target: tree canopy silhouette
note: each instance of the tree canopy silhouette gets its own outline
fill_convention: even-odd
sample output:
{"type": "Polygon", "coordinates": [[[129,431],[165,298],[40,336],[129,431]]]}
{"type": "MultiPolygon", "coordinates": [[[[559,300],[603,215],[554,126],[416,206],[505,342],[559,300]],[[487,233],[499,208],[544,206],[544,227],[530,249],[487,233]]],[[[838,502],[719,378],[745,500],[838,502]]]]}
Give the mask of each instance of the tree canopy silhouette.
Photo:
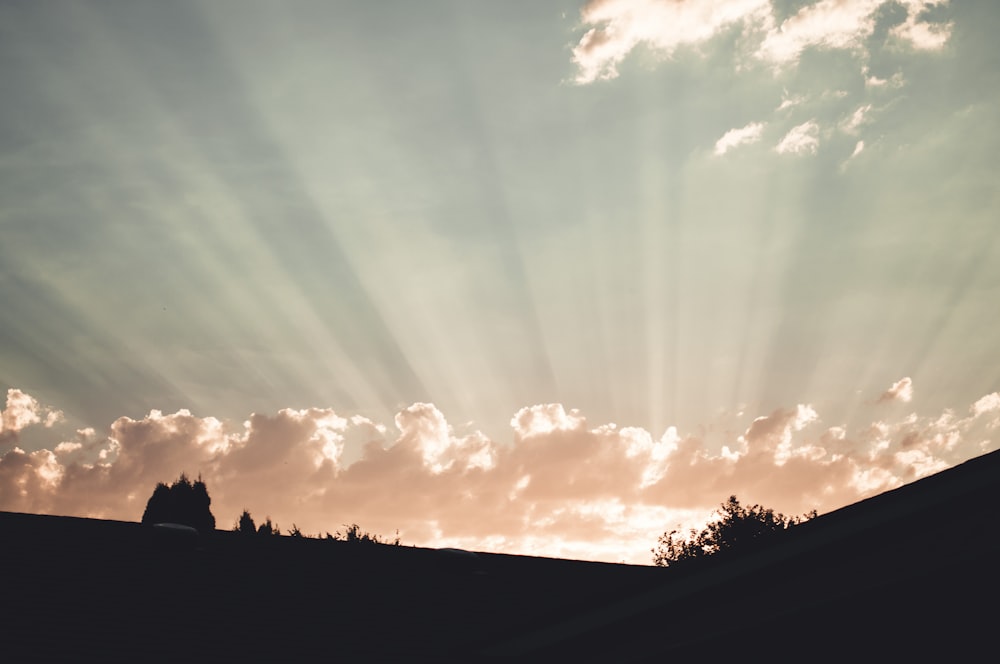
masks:
{"type": "Polygon", "coordinates": [[[147,503],[142,519],[142,524],[173,523],[191,526],[201,532],[209,532],[215,529],[215,519],[210,510],[211,501],[205,484],[200,477],[193,484],[183,473],[170,487],[164,483],[158,483],[147,503]]]}
{"type": "Polygon", "coordinates": [[[676,529],[660,536],[658,547],[652,550],[654,564],[658,566],[668,566],[687,560],[704,557],[725,550],[733,549],[791,527],[816,516],[815,510],[800,517],[789,517],[757,504],[748,507],[741,505],[736,496],[732,494],[717,512],[717,518],[699,532],[692,528],[686,538],[676,529]]]}
{"type": "Polygon", "coordinates": [[[244,509],[238,521],[234,526],[233,531],[246,535],[255,535],[257,531],[255,522],[248,510],[244,509]]]}

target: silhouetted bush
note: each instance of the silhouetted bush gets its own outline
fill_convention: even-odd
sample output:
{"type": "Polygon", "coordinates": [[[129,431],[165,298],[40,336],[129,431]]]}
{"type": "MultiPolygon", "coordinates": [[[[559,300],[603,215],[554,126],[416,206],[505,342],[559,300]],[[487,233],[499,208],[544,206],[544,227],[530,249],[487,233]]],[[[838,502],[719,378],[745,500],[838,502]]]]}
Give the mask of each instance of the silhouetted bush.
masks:
{"type": "Polygon", "coordinates": [[[176,523],[190,526],[201,532],[209,532],[215,529],[215,519],[210,510],[211,501],[206,486],[200,477],[193,483],[182,473],[178,480],[169,486],[163,483],[158,483],[147,503],[142,519],[143,524],[168,523],[176,523]]]}
{"type": "Polygon", "coordinates": [[[327,531],[325,539],[338,541],[342,541],[357,544],[385,544],[399,546],[401,541],[397,530],[395,539],[391,542],[383,539],[379,535],[363,531],[358,524],[345,525],[345,530],[342,532],[338,530],[333,536],[327,531]]]}
{"type": "Polygon", "coordinates": [[[791,527],[816,516],[815,510],[801,517],[788,517],[760,505],[746,507],[740,504],[735,494],[722,504],[715,520],[699,533],[692,528],[685,539],[676,529],[659,537],[659,546],[652,550],[654,565],[668,566],[687,560],[704,557],[725,550],[730,550],[791,527]]]}

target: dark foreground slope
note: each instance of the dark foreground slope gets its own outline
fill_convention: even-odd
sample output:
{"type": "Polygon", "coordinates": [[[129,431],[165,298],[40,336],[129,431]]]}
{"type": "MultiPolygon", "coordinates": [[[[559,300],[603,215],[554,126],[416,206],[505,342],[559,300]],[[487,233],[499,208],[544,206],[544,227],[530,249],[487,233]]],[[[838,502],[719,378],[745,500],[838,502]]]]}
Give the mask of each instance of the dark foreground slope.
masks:
{"type": "Polygon", "coordinates": [[[655,568],[383,545],[369,545],[289,537],[248,537],[221,531],[200,537],[131,523],[20,514],[0,513],[0,560],[3,569],[2,646],[6,654],[18,653],[12,661],[108,661],[443,661],[478,661],[482,645],[558,619],[580,605],[600,604],[627,596],[663,577],[655,568]]]}
{"type": "Polygon", "coordinates": [[[0,571],[3,579],[0,619],[4,661],[558,661],[595,662],[658,661],[680,656],[720,662],[742,657],[752,661],[931,658],[972,659],[995,658],[1000,584],[1000,454],[993,453],[912,484],[812,520],[755,549],[668,569],[387,546],[370,546],[292,538],[248,538],[223,531],[195,538],[129,523],[0,513],[0,571]]]}

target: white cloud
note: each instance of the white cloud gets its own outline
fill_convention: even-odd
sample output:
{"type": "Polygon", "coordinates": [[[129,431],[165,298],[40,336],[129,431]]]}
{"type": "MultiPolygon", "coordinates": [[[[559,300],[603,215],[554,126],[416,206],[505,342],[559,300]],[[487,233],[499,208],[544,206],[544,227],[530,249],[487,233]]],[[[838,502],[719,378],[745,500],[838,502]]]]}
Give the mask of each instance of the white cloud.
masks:
{"type": "Polygon", "coordinates": [[[953,28],[953,24],[949,22],[939,23],[932,23],[922,19],[925,11],[939,5],[944,5],[948,4],[947,0],[939,2],[931,0],[902,0],[908,11],[905,21],[891,29],[890,35],[905,44],[915,49],[931,51],[942,49],[950,38],[953,28]]]}
{"type": "Polygon", "coordinates": [[[750,123],[743,127],[731,129],[724,134],[715,144],[714,153],[717,155],[722,155],[732,149],[741,145],[750,144],[759,141],[766,125],[763,123],[750,123]]]}
{"type": "Polygon", "coordinates": [[[511,420],[511,425],[519,438],[526,438],[537,435],[550,433],[554,431],[567,431],[580,430],[585,426],[585,421],[575,409],[567,413],[561,404],[541,404],[520,409],[511,420]]]}
{"type": "MultiPolygon", "coordinates": [[[[864,96],[877,93],[883,97],[906,84],[901,70],[884,79],[871,73],[873,54],[886,48],[932,51],[942,49],[951,37],[952,24],[930,22],[928,9],[947,6],[949,0],[820,0],[807,3],[789,16],[779,19],[771,2],[764,0],[590,0],[581,11],[581,25],[587,30],[573,49],[572,59],[576,66],[575,83],[582,84],[618,77],[620,64],[637,48],[669,59],[681,48],[698,49],[719,35],[739,29],[740,39],[724,42],[735,44],[734,65],[739,72],[757,66],[771,69],[777,76],[797,66],[803,54],[810,50],[846,52],[856,64],[865,86],[864,96]],[[891,21],[887,39],[881,43],[872,42],[877,22],[885,17],[891,21]]],[[[782,114],[775,121],[795,115],[794,109],[809,102],[814,116],[821,117],[825,107],[839,107],[853,94],[843,88],[809,96],[787,90],[774,112],[782,114]]],[[[779,154],[809,155],[818,153],[821,137],[819,125],[813,120],[793,126],[775,148],[779,154]]],[[[737,147],[759,141],[767,122],[755,122],[728,131],[714,144],[714,154],[720,157],[737,147]]],[[[861,103],[838,125],[842,133],[860,136],[866,124],[872,123],[872,103],[861,103]]],[[[855,153],[841,163],[842,172],[864,142],[855,143],[855,153]]],[[[835,126],[824,127],[824,137],[831,136],[835,126]]]]}
{"type": "Polygon", "coordinates": [[[864,140],[858,140],[855,145],[854,149],[849,157],[845,161],[841,163],[839,170],[841,172],[845,172],[850,162],[863,152],[865,148],[865,144],[864,140]]]}
{"type": "Polygon", "coordinates": [[[576,82],[581,84],[618,77],[618,66],[631,51],[641,45],[670,56],[678,47],[703,43],[730,26],[750,21],[762,21],[770,10],[768,0],[702,0],[698,2],[678,2],[674,0],[591,0],[581,11],[582,24],[591,26],[573,49],[573,61],[577,66],[576,82]]]}
{"type": "Polygon", "coordinates": [[[874,31],[874,11],[885,0],[822,0],[817,3],[806,6],[777,26],[769,30],[757,53],[758,57],[780,65],[796,61],[804,50],[810,46],[830,49],[861,50],[866,37],[874,31]]]}
{"type": "Polygon", "coordinates": [[[885,89],[895,89],[900,88],[905,84],[905,80],[901,72],[896,72],[889,79],[881,78],[871,73],[867,65],[862,68],[862,74],[864,77],[866,88],[885,89]]]}
{"type": "MultiPolygon", "coordinates": [[[[842,425],[816,427],[821,415],[807,403],[752,419],[743,432],[714,447],[697,435],[683,436],[672,426],[658,439],[643,428],[588,424],[583,414],[559,404],[541,404],[520,409],[511,420],[512,440],[499,444],[476,431],[459,437],[436,406],[424,403],[413,404],[396,415],[397,434],[362,417],[346,417],[327,408],[283,409],[272,415],[253,414],[241,426],[181,410],[169,415],[155,410],[142,419],[119,418],[102,436],[82,429],[73,441],[52,441],[50,447],[28,452],[16,447],[0,456],[0,509],[137,520],[156,482],[174,480],[181,472],[204,477],[220,529],[229,527],[245,507],[260,519],[269,516],[286,528],[294,522],[307,533],[331,531],[353,521],[383,535],[397,530],[407,543],[647,563],[656,536],[680,523],[696,527],[730,493],[790,513],[833,509],[996,448],[996,434],[983,414],[1000,412],[1000,396],[991,393],[976,401],[962,420],[949,411],[928,418],[910,414],[897,421],[877,421],[853,431],[842,425]],[[344,440],[363,440],[353,462],[343,462],[344,440]]],[[[900,399],[912,385],[904,378],[889,389],[900,399]]]]}
{"type": "Polygon", "coordinates": [[[787,133],[777,145],[775,149],[779,154],[816,154],[819,144],[819,125],[811,120],[794,127],[787,133]]]}
{"type": "Polygon", "coordinates": [[[805,97],[801,95],[788,95],[787,91],[780,104],[776,109],[776,111],[782,111],[799,105],[806,101],[805,97]]]}
{"type": "Polygon", "coordinates": [[[911,377],[904,377],[895,383],[878,397],[878,402],[894,401],[911,402],[913,395],[913,387],[911,377]]]}
{"type": "MultiPolygon", "coordinates": [[[[573,49],[572,61],[577,65],[576,83],[582,84],[618,77],[618,67],[629,53],[641,46],[668,57],[681,47],[702,44],[734,26],[742,27],[745,43],[757,44],[743,56],[781,67],[796,64],[804,50],[813,48],[854,52],[863,60],[867,58],[866,41],[874,32],[877,13],[880,8],[893,4],[893,0],[822,0],[808,5],[779,23],[768,0],[590,0],[581,11],[581,23],[588,29],[573,49]]],[[[893,27],[890,34],[897,42],[919,50],[939,50],[949,40],[952,27],[951,23],[929,23],[923,19],[925,10],[933,6],[946,5],[948,1],[901,0],[907,14],[903,22],[893,27]]]]}
{"type": "Polygon", "coordinates": [[[978,417],[986,413],[995,412],[1000,411],[1000,393],[995,392],[984,396],[975,402],[971,408],[974,417],[978,417]]]}

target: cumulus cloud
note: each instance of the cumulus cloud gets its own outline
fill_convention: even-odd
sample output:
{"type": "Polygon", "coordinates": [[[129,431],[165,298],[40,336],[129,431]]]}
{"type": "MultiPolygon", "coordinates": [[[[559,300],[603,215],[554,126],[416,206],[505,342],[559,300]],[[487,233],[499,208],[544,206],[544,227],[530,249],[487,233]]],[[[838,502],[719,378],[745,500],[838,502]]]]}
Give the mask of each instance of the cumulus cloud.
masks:
{"type": "Polygon", "coordinates": [[[7,390],[6,405],[0,413],[0,445],[7,443],[16,443],[20,432],[31,425],[41,424],[48,429],[63,419],[62,412],[42,405],[33,397],[16,388],[11,388],[7,390]]]}
{"type": "Polygon", "coordinates": [[[714,153],[717,155],[722,155],[732,149],[741,145],[750,144],[759,141],[765,126],[765,123],[751,123],[741,128],[735,128],[728,131],[715,143],[714,153]]]}
{"type": "Polygon", "coordinates": [[[816,121],[811,120],[794,127],[782,138],[774,149],[780,154],[815,154],[819,146],[819,134],[820,128],[816,121]]]}
{"type": "Polygon", "coordinates": [[[891,401],[910,402],[913,396],[913,387],[911,377],[903,377],[879,396],[878,401],[879,403],[891,401]]]}
{"type": "MultiPolygon", "coordinates": [[[[582,413],[559,404],[525,406],[511,417],[511,441],[497,442],[478,432],[458,433],[434,404],[416,403],[398,412],[393,428],[325,408],[284,409],[272,414],[253,413],[244,423],[232,423],[182,410],[169,414],[154,410],[141,419],[119,418],[103,433],[81,428],[70,440],[53,440],[49,446],[29,452],[16,446],[0,456],[0,509],[138,520],[156,482],[170,481],[183,472],[206,480],[220,528],[234,522],[244,507],[260,518],[269,516],[286,528],[294,522],[307,533],[331,531],[353,521],[384,535],[398,530],[407,543],[645,563],[657,535],[678,525],[700,526],[718,503],[731,494],[790,513],[833,509],[949,466],[982,451],[996,448],[994,420],[1000,419],[1000,396],[993,392],[971,405],[965,418],[948,411],[934,417],[905,416],[901,421],[877,421],[853,431],[838,423],[825,423],[815,407],[803,403],[748,420],[742,432],[720,442],[678,432],[674,426],[657,436],[642,428],[590,423],[582,413]],[[353,441],[361,447],[345,462],[345,441],[353,441]]],[[[898,399],[909,390],[906,378],[891,388],[898,399]]]]}

